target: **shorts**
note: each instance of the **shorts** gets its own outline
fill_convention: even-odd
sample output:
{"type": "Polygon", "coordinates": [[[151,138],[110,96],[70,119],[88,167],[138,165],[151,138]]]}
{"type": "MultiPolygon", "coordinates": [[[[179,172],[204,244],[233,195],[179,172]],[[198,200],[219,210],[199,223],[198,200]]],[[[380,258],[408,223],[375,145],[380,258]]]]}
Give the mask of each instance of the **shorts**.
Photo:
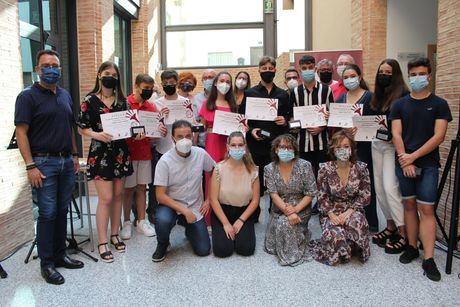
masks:
{"type": "Polygon", "coordinates": [[[420,175],[418,175],[414,178],[405,177],[401,168],[397,162],[396,165],[396,175],[398,179],[403,200],[415,198],[417,203],[425,205],[434,205],[437,199],[438,188],[439,170],[437,167],[422,167],[420,175]]]}
{"type": "Polygon", "coordinates": [[[125,184],[125,188],[132,188],[136,187],[136,185],[144,184],[148,184],[152,183],[152,176],[151,161],[149,160],[136,160],[132,161],[132,163],[133,168],[134,172],[130,176],[126,177],[125,184]]]}

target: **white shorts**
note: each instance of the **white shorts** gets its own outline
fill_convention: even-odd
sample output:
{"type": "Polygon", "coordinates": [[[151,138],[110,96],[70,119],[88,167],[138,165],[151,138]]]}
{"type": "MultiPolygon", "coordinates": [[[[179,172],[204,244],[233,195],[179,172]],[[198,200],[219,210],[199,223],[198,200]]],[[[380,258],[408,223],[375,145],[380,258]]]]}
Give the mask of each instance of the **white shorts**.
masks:
{"type": "Polygon", "coordinates": [[[148,184],[152,183],[152,176],[151,161],[149,160],[133,160],[132,164],[134,171],[130,176],[126,177],[125,184],[125,188],[134,188],[136,185],[141,184],[148,184]]]}

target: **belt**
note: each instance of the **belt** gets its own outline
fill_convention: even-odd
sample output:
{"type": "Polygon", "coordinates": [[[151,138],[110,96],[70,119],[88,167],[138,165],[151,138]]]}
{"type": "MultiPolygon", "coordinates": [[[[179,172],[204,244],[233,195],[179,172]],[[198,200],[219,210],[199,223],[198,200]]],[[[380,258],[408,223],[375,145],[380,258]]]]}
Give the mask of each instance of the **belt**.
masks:
{"type": "Polygon", "coordinates": [[[62,151],[60,152],[42,152],[32,153],[32,156],[35,157],[69,157],[71,156],[71,152],[69,151],[62,151]]]}

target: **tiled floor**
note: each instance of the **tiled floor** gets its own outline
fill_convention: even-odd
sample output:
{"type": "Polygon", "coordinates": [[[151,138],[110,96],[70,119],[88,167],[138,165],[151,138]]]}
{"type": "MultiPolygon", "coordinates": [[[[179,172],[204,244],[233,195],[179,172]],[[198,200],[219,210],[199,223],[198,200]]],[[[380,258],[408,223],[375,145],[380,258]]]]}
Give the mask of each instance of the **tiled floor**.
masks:
{"type": "MultiPolygon", "coordinates": [[[[444,274],[445,252],[436,251],[436,260],[442,271],[442,281],[437,284],[422,276],[421,259],[407,265],[400,264],[397,256],[387,255],[373,244],[371,258],[364,266],[357,261],[338,267],[329,267],[312,261],[296,267],[280,267],[274,257],[262,251],[267,213],[256,227],[257,245],[255,256],[249,257],[233,256],[227,259],[221,259],[211,256],[201,258],[194,256],[180,226],[174,228],[171,239],[172,248],[164,262],[154,264],[150,259],[156,244],[155,238],[146,238],[134,232],[134,237],[127,242],[128,249],[125,254],[115,254],[115,262],[110,264],[93,262],[81,254],[75,257],[85,262],[85,268],[78,270],[60,269],[67,282],[59,287],[46,284],[40,276],[38,260],[32,260],[28,265],[23,262],[31,244],[25,246],[1,265],[10,273],[7,279],[0,280],[0,306],[136,306],[233,305],[263,306],[312,305],[370,305],[374,306],[413,305],[458,306],[460,299],[460,280],[457,276],[460,272],[460,261],[454,258],[453,275],[444,274]]],[[[317,217],[313,217],[310,223],[314,237],[321,235],[317,217]]],[[[77,228],[77,232],[87,234],[87,228],[77,228]]],[[[84,244],[83,249],[90,251],[90,244],[84,244]]]]}

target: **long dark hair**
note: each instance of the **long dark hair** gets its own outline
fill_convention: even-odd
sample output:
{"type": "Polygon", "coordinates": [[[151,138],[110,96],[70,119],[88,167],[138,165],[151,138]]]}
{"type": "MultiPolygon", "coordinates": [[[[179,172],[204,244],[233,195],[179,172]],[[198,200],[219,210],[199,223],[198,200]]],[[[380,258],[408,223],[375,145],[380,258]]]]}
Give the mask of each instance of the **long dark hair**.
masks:
{"type": "Polygon", "coordinates": [[[115,63],[110,61],[106,61],[101,64],[97,72],[94,88],[87,94],[90,95],[92,94],[95,95],[99,94],[102,90],[102,87],[101,82],[99,78],[99,76],[102,72],[108,68],[114,68],[118,75],[116,88],[114,89],[115,93],[115,102],[120,104],[124,102],[126,99],[123,92],[121,85],[121,77],[120,72],[118,67],[115,63]]]}
{"type": "Polygon", "coordinates": [[[388,111],[391,107],[393,102],[405,94],[409,92],[407,85],[405,83],[399,63],[394,59],[389,58],[383,60],[378,67],[375,79],[375,85],[374,94],[372,99],[370,103],[371,108],[375,111],[379,111],[384,112],[388,111]],[[379,71],[383,64],[387,64],[392,67],[391,84],[384,88],[380,86],[377,79],[378,79],[379,71]]]}
{"type": "Polygon", "coordinates": [[[342,76],[341,76],[343,81],[343,75],[346,70],[352,70],[356,71],[356,72],[361,79],[360,82],[359,87],[365,90],[369,90],[369,89],[366,82],[365,82],[363,77],[362,76],[362,72],[359,66],[355,64],[348,64],[343,71],[342,76]]]}
{"type": "MultiPolygon", "coordinates": [[[[245,88],[242,90],[244,91],[250,88],[251,84],[250,77],[249,73],[245,71],[240,71],[236,74],[235,79],[235,83],[238,78],[240,74],[245,74],[247,77],[247,84],[245,88]]],[[[234,95],[236,95],[238,91],[238,89],[235,85],[234,90],[234,95]]]]}
{"type": "Polygon", "coordinates": [[[236,103],[233,92],[232,87],[233,87],[232,83],[232,79],[231,74],[225,71],[220,71],[214,79],[211,91],[206,103],[206,107],[208,111],[212,111],[216,110],[216,102],[218,95],[216,86],[219,78],[223,75],[228,75],[230,79],[230,88],[228,92],[227,92],[225,96],[225,100],[227,101],[232,112],[236,113],[238,110],[238,106],[236,103]]]}

